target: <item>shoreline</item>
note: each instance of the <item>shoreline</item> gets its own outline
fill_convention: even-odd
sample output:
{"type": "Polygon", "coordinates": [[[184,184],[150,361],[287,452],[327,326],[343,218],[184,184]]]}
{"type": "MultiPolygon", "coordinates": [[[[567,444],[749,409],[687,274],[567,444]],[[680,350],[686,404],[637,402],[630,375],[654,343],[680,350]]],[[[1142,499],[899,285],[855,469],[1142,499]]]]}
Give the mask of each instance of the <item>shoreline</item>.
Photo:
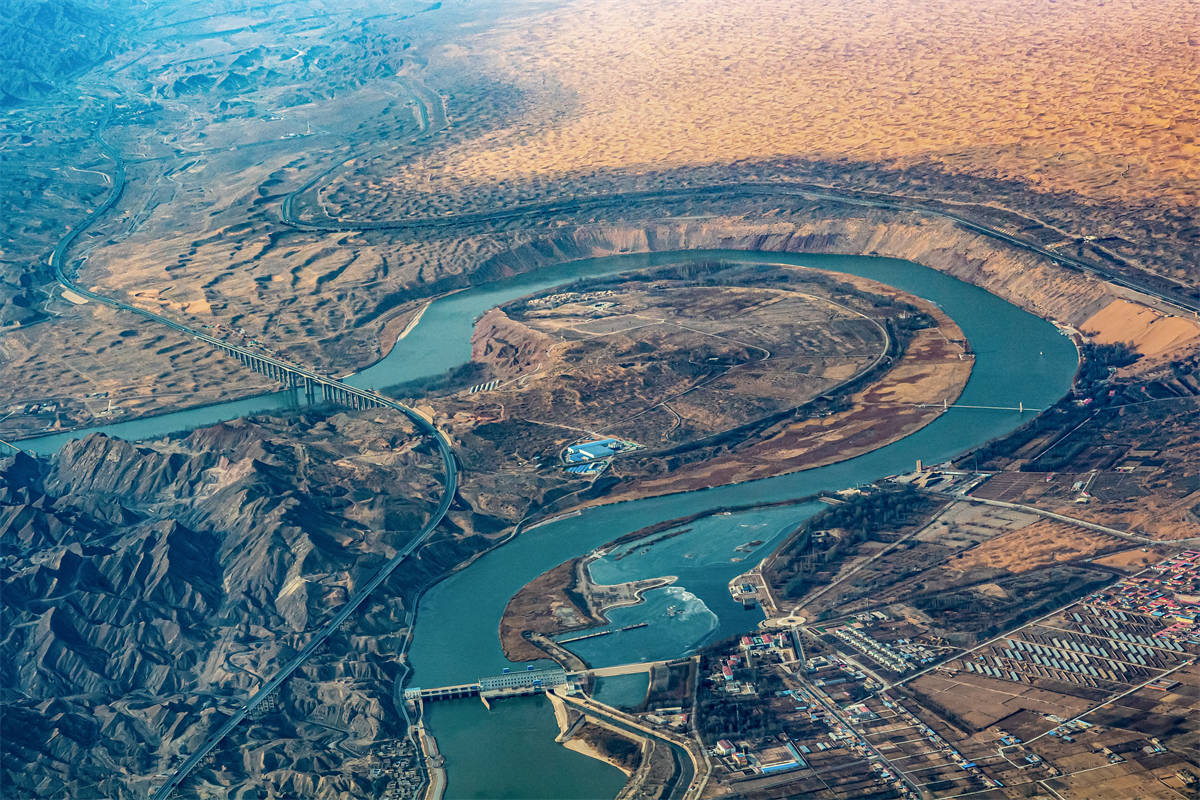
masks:
{"type": "Polygon", "coordinates": [[[847,461],[907,438],[936,420],[946,410],[925,399],[924,406],[914,401],[887,400],[891,395],[902,394],[924,375],[955,370],[953,379],[930,388],[945,391],[938,399],[952,405],[963,393],[974,371],[974,359],[965,357],[971,347],[959,325],[934,302],[875,281],[830,272],[839,277],[863,281],[872,289],[906,300],[916,299],[918,308],[935,319],[936,326],[916,331],[898,360],[877,378],[846,395],[847,409],[823,418],[805,418],[782,426],[777,430],[748,440],[721,458],[684,465],[665,478],[632,479],[623,491],[619,483],[610,492],[571,508],[575,511],[615,502],[692,491],[715,485],[728,485],[805,471],[847,461]],[[954,361],[947,356],[955,348],[960,353],[954,361]],[[784,459],[790,458],[800,465],[779,461],[781,451],[784,459]],[[888,426],[906,414],[910,419],[888,426]],[[857,438],[857,445],[842,446],[857,438]],[[827,439],[827,431],[837,431],[827,439]]]}
{"type": "MultiPolygon", "coordinates": [[[[545,695],[550,701],[559,731],[559,736],[555,739],[566,749],[607,764],[621,771],[625,775],[627,783],[637,770],[625,767],[606,755],[591,743],[576,735],[576,730],[586,724],[594,725],[611,730],[621,736],[629,738],[626,733],[582,713],[573,721],[565,703],[558,695],[551,691],[546,691],[545,695]]],[[[435,800],[427,797],[426,800],[435,800]]]]}
{"type": "MultiPolygon", "coordinates": [[[[572,558],[550,568],[533,579],[508,600],[499,622],[499,641],[505,656],[514,663],[523,663],[541,658],[548,658],[562,664],[561,655],[540,645],[539,639],[575,632],[612,624],[606,612],[616,608],[635,606],[645,601],[645,594],[651,590],[673,585],[678,577],[667,575],[616,584],[594,584],[586,572],[588,563],[621,547],[630,546],[669,530],[706,518],[757,509],[800,505],[818,500],[819,494],[786,500],[718,507],[656,523],[624,535],[593,549],[590,553],[572,558]],[[569,605],[582,620],[577,624],[545,626],[541,629],[530,627],[542,617],[529,615],[513,610],[514,606],[528,600],[535,603],[533,609],[555,608],[557,602],[569,605]],[[607,604],[594,604],[589,588],[596,587],[609,589],[634,586],[632,596],[607,604]],[[555,573],[567,573],[567,582],[555,582],[560,576],[555,573]],[[527,648],[537,649],[537,654],[527,648]]],[[[552,620],[562,620],[561,616],[551,611],[552,620]]],[[[561,649],[572,652],[563,645],[557,645],[561,649]]]]}
{"type": "MultiPolygon", "coordinates": [[[[843,455],[841,459],[839,459],[839,460],[851,458],[851,456],[847,455],[843,455]]],[[[660,493],[663,494],[668,494],[672,492],[666,492],[664,493],[660,493]]],[[[613,502],[614,500],[610,498],[608,501],[613,502]]],[[[623,498],[616,498],[616,501],[618,501],[623,498]]],[[[876,445],[876,447],[879,447],[883,445],[881,445],[876,445]]],[[[661,494],[657,492],[653,494],[661,494]]],[[[576,510],[580,510],[578,509],[573,509],[576,510]]],[[[875,448],[870,448],[873,449],[875,448]]],[[[737,481],[740,482],[742,481],[737,481]]]]}
{"type": "Polygon", "coordinates": [[[436,739],[422,721],[417,723],[416,730],[426,771],[428,776],[428,781],[422,794],[422,800],[442,800],[447,786],[447,772],[444,766],[444,760],[438,749],[436,739]]]}

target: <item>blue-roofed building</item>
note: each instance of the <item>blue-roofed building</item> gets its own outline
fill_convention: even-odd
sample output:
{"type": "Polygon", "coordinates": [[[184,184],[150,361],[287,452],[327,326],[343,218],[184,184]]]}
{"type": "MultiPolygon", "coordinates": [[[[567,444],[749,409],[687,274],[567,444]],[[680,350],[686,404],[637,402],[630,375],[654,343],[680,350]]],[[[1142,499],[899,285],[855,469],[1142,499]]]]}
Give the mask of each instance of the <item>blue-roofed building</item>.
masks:
{"type": "Polygon", "coordinates": [[[562,457],[567,473],[593,476],[602,473],[611,462],[611,457],[624,452],[640,449],[640,444],[615,438],[605,438],[569,445],[563,452],[562,457]]]}
{"type": "Polygon", "coordinates": [[[577,460],[585,458],[589,459],[609,457],[616,453],[611,447],[598,443],[587,443],[589,444],[578,445],[573,448],[571,454],[577,460]]]}
{"type": "Polygon", "coordinates": [[[608,438],[570,445],[566,450],[565,461],[569,463],[609,457],[624,449],[624,443],[614,438],[608,438]]]}

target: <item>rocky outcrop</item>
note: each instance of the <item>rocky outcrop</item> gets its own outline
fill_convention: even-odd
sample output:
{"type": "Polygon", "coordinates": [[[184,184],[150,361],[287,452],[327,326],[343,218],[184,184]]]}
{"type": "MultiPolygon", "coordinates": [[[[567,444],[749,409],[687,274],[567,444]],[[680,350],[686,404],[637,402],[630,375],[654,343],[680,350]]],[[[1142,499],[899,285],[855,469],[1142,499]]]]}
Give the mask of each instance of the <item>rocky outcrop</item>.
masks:
{"type": "Polygon", "coordinates": [[[492,309],[484,314],[476,325],[472,338],[472,361],[488,365],[494,375],[509,378],[522,374],[542,362],[548,350],[555,343],[552,338],[525,325],[514,321],[499,309],[492,309]]]}
{"type": "MultiPolygon", "coordinates": [[[[13,797],[62,796],[144,797],[153,778],[209,734],[223,711],[242,701],[371,573],[418,530],[440,492],[440,467],[400,418],[374,420],[339,413],[326,419],[238,421],[198,430],[186,437],[137,445],[97,434],[67,445],[50,461],[20,455],[0,462],[0,547],[3,596],[0,659],[5,723],[1,781],[13,797]]],[[[345,648],[356,655],[316,665],[289,683],[276,704],[293,732],[310,719],[344,728],[356,742],[372,742],[384,726],[400,724],[390,705],[391,660],[383,637],[345,648]]],[[[303,777],[317,793],[295,787],[304,796],[340,797],[363,789],[363,775],[344,775],[335,753],[321,751],[303,777]]],[[[248,744],[255,782],[274,769],[281,784],[294,783],[290,762],[306,759],[304,735],[285,745],[248,744]]],[[[372,626],[397,628],[407,602],[402,585],[369,619],[372,626]]]]}
{"type": "Polygon", "coordinates": [[[0,0],[0,40],[4,41],[5,53],[0,65],[0,106],[15,104],[41,96],[52,90],[55,82],[111,56],[123,47],[124,37],[118,29],[126,11],[124,2],[102,3],[80,2],[76,0],[0,0]]]}

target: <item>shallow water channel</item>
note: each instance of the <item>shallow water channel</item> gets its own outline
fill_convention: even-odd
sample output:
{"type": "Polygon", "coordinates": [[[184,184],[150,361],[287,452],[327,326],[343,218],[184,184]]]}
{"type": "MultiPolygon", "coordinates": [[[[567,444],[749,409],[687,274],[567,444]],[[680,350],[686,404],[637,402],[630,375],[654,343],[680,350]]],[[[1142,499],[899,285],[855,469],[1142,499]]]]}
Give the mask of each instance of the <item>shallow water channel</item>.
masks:
{"type": "MultiPolygon", "coordinates": [[[[910,469],[918,458],[933,464],[1008,432],[1030,417],[1016,412],[951,408],[923,429],[886,447],[844,462],[777,478],[601,507],[533,529],[431,588],[421,600],[410,661],[416,670],[410,685],[436,686],[471,681],[509,666],[498,645],[498,622],[508,599],[539,573],[641,527],[709,509],[799,498],[865,483],[910,469]]],[[[432,303],[414,330],[381,361],[347,380],[358,387],[383,387],[441,373],[468,360],[474,319],[497,304],[579,278],[686,261],[725,260],[807,266],[871,278],[935,302],[961,326],[976,355],[973,373],[958,402],[969,405],[1047,407],[1068,391],[1077,365],[1077,349],[1052,325],[983,290],[912,262],[884,258],[719,251],[621,255],[573,262],[464,291],[432,303]]],[[[615,626],[647,621],[647,627],[571,644],[574,650],[595,666],[683,656],[709,641],[751,629],[760,618],[731,600],[726,582],[761,559],[785,533],[819,508],[810,503],[710,517],[690,524],[691,532],[636,551],[619,560],[607,556],[591,565],[596,581],[615,582],[664,575],[679,576],[674,586],[648,593],[645,604],[612,611],[615,626]]],[[[498,702],[489,713],[476,700],[431,705],[428,720],[447,762],[447,798],[501,797],[610,798],[624,782],[618,770],[552,744],[557,730],[546,701],[526,699],[498,702]]],[[[131,439],[145,439],[257,412],[279,410],[295,404],[294,395],[280,393],[23,442],[25,446],[46,453],[94,429],[131,439]]],[[[607,688],[619,702],[635,702],[639,684],[628,682],[607,688]]]]}

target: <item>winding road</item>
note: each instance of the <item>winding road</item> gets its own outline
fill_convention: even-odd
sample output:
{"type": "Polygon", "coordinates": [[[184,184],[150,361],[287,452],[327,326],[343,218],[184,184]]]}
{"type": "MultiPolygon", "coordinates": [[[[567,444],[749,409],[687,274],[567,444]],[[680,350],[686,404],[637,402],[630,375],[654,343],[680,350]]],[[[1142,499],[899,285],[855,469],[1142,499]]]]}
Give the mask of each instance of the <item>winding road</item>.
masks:
{"type": "Polygon", "coordinates": [[[286,198],[280,216],[284,223],[299,229],[324,232],[342,232],[376,230],[412,230],[431,229],[446,230],[478,224],[490,224],[523,219],[534,219],[554,214],[586,212],[660,201],[709,198],[794,197],[832,202],[844,205],[908,212],[949,220],[964,228],[1050,259],[1055,263],[1087,273],[1113,284],[1144,294],[1176,309],[1194,315],[1200,315],[1200,302],[1184,295],[1166,292],[1135,281],[1093,262],[1055,251],[951,211],[934,207],[911,198],[879,193],[841,192],[829,187],[791,182],[761,182],[701,185],[674,190],[657,190],[609,194],[577,199],[513,206],[500,211],[477,212],[441,217],[416,217],[398,220],[366,220],[332,219],[325,221],[307,221],[299,218],[294,205],[300,194],[311,189],[319,179],[331,173],[335,165],[286,198]]]}
{"type": "MultiPolygon", "coordinates": [[[[346,602],[303,648],[216,729],[198,749],[186,758],[153,794],[153,800],[165,800],[209,753],[251,712],[303,666],[387,578],[428,540],[445,516],[458,490],[457,462],[448,441],[435,425],[410,407],[250,349],[234,345],[172,319],[78,285],[66,266],[66,255],[80,234],[116,205],[126,186],[125,159],[101,137],[112,115],[111,103],[92,136],[115,165],[108,197],[60,240],[48,260],[56,280],[64,289],[101,304],[132,313],[213,346],[244,353],[402,413],[424,434],[436,442],[446,476],[440,502],[421,531],[387,562],[346,602]]],[[[1147,295],[1188,313],[1200,313],[1200,302],[1141,285],[1091,262],[1053,251],[961,215],[896,196],[841,192],[830,188],[806,184],[773,182],[699,186],[669,191],[631,192],[511,207],[501,210],[442,217],[386,221],[360,221],[333,219],[326,222],[301,221],[296,212],[296,200],[345,162],[345,158],[312,177],[282,201],[281,220],[290,227],[321,232],[422,229],[448,230],[472,224],[492,224],[551,215],[613,208],[663,200],[787,196],[916,213],[948,219],[963,227],[1147,295]]],[[[444,113],[431,91],[413,84],[412,91],[422,105],[420,137],[444,124],[444,113]]]]}
{"type": "Polygon", "coordinates": [[[268,680],[211,735],[196,751],[192,753],[152,795],[153,800],[165,800],[201,761],[253,710],[308,661],[338,629],[395,570],[428,540],[445,516],[457,493],[458,485],[457,463],[449,442],[433,423],[411,408],[377,393],[366,391],[312,371],[224,341],[169,318],[79,286],[66,271],[66,254],[79,235],[117,203],[125,187],[125,168],[123,158],[99,134],[111,115],[111,107],[93,137],[116,165],[109,194],[103,202],[60,240],[51,255],[49,262],[57,281],[64,289],[103,304],[141,316],[208,344],[234,350],[294,371],[319,383],[330,385],[404,414],[421,432],[436,443],[443,464],[444,484],[440,502],[419,533],[374,573],[290,661],[268,680]]]}

